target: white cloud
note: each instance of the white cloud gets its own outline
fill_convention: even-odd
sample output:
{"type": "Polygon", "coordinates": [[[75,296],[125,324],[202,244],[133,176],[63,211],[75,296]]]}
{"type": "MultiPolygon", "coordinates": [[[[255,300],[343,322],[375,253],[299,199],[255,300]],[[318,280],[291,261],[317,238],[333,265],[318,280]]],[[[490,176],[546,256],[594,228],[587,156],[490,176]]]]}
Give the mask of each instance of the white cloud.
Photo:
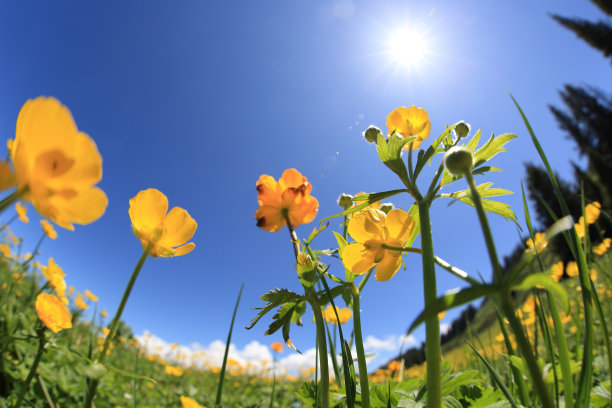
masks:
{"type": "Polygon", "coordinates": [[[441,323],[440,326],[440,331],[441,335],[445,335],[450,329],[451,328],[451,324],[447,323],[441,323]]]}
{"type": "MultiPolygon", "coordinates": [[[[218,339],[206,346],[195,343],[189,346],[169,343],[162,339],[146,331],[141,335],[134,336],[145,349],[147,354],[158,355],[170,364],[199,367],[200,368],[221,366],[226,344],[218,339]]],[[[242,349],[237,348],[235,344],[230,344],[228,357],[238,362],[241,366],[246,367],[253,373],[270,374],[273,360],[273,353],[269,346],[253,340],[242,349]]],[[[367,359],[369,369],[376,369],[374,363],[380,358],[380,364],[385,359],[397,354],[402,347],[403,351],[417,343],[413,336],[391,335],[382,339],[372,336],[368,336],[364,343],[365,354],[374,354],[367,359]]],[[[284,354],[277,355],[276,368],[277,373],[288,373],[294,375],[309,369],[315,366],[316,350],[312,348],[304,351],[300,354],[285,348],[284,354]]],[[[356,364],[356,353],[353,348],[353,356],[356,364]]]]}

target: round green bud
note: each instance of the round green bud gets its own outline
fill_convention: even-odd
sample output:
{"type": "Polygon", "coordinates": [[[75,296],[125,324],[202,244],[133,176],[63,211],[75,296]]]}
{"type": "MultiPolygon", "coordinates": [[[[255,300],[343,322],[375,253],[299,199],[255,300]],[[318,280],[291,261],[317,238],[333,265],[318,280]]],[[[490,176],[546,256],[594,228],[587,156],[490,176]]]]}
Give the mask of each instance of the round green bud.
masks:
{"type": "Polygon", "coordinates": [[[392,209],[394,208],[394,205],[391,203],[382,203],[380,207],[380,210],[384,212],[386,214],[392,209]]]}
{"type": "Polygon", "coordinates": [[[470,130],[470,126],[464,122],[460,122],[455,126],[454,131],[455,133],[459,139],[463,138],[467,136],[470,130]]]}
{"type": "Polygon", "coordinates": [[[455,176],[462,176],[464,172],[469,171],[473,168],[474,164],[474,157],[472,153],[469,149],[464,146],[455,146],[447,151],[444,157],[444,162],[446,167],[451,174],[455,176]]]}
{"type": "Polygon", "coordinates": [[[363,134],[364,138],[370,143],[375,143],[377,142],[377,138],[379,134],[382,134],[381,130],[375,126],[371,125],[363,134]]]}
{"type": "Polygon", "coordinates": [[[298,278],[302,284],[308,287],[312,287],[316,280],[316,264],[308,254],[300,253],[297,257],[297,270],[298,278]]]}
{"type": "Polygon", "coordinates": [[[353,202],[353,196],[347,194],[343,194],[339,197],[338,201],[338,205],[344,209],[346,210],[347,209],[352,206],[353,202]]]}

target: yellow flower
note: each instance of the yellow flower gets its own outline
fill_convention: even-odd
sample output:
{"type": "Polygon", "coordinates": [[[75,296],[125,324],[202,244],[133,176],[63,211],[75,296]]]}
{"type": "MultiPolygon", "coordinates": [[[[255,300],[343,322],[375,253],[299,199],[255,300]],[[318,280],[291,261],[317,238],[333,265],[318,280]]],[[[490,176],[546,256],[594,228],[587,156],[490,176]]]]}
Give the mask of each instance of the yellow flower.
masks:
{"type": "Polygon", "coordinates": [[[100,299],[91,292],[87,289],[85,291],[85,296],[89,299],[94,302],[96,302],[100,299]]]}
{"type": "Polygon", "coordinates": [[[387,367],[388,370],[392,372],[395,372],[400,370],[402,365],[401,361],[393,360],[391,361],[390,361],[387,367]]]}
{"type": "Polygon", "coordinates": [[[108,317],[108,314],[105,308],[103,308],[100,313],[101,317],[108,317]]]}
{"type": "Polygon", "coordinates": [[[273,342],[270,346],[272,350],[278,352],[276,353],[280,353],[283,351],[283,347],[282,343],[278,342],[273,342]]]}
{"type": "Polygon", "coordinates": [[[180,397],[180,398],[183,408],[207,408],[199,404],[195,401],[187,397],[183,396],[180,397]]]}
{"type": "Polygon", "coordinates": [[[588,231],[588,229],[587,225],[585,225],[584,221],[584,217],[580,216],[578,223],[576,223],[574,227],[579,238],[580,239],[584,238],[585,234],[585,230],[588,231]]]}
{"type": "Polygon", "coordinates": [[[72,327],[70,312],[66,306],[54,295],[45,293],[40,293],[37,297],[35,304],[38,316],[45,326],[56,333],[63,329],[68,329],[72,327]]]}
{"type": "Polygon", "coordinates": [[[3,256],[7,258],[11,258],[11,252],[10,248],[7,244],[1,243],[0,244],[0,251],[3,255],[3,256]]]}
{"type": "Polygon", "coordinates": [[[165,372],[170,375],[177,376],[182,376],[183,374],[183,370],[178,366],[174,366],[166,365],[165,368],[165,372]]]}
{"type": "Polygon", "coordinates": [[[565,272],[569,277],[573,277],[578,276],[579,272],[579,270],[576,262],[575,261],[571,261],[567,264],[565,272]]]}
{"type": "Polygon", "coordinates": [[[594,202],[586,205],[585,208],[585,215],[586,221],[588,225],[595,223],[599,217],[601,212],[601,204],[596,201],[594,202]]]}
{"type": "Polygon", "coordinates": [[[47,236],[52,239],[56,239],[57,237],[57,233],[54,228],[52,224],[51,224],[47,221],[43,219],[43,220],[40,221],[42,229],[47,236]]]}
{"type": "Polygon", "coordinates": [[[590,277],[593,282],[595,282],[597,279],[597,270],[595,269],[590,269],[590,277]]]}
{"type": "MultiPolygon", "coordinates": [[[[389,130],[388,135],[394,132],[404,138],[418,136],[413,142],[413,151],[419,149],[421,142],[428,137],[431,129],[431,124],[426,110],[422,108],[417,108],[414,104],[408,108],[404,107],[397,108],[388,115],[386,123],[389,130]]],[[[410,150],[410,142],[404,146],[404,150],[410,150]]]]}
{"type": "MultiPolygon", "coordinates": [[[[336,308],[340,324],[344,324],[350,320],[352,316],[352,312],[350,308],[336,308]]],[[[335,314],[334,309],[331,304],[328,305],[323,314],[326,321],[333,324],[338,325],[338,321],[335,314]]]]}
{"type": "Polygon", "coordinates": [[[27,208],[23,205],[21,201],[16,202],[16,210],[18,217],[21,221],[25,223],[29,223],[29,219],[27,216],[27,208]]]}
{"type": "Polygon", "coordinates": [[[610,238],[605,238],[602,242],[593,248],[593,252],[598,255],[601,256],[605,254],[612,245],[612,239],[610,238]]]}
{"type": "Polygon", "coordinates": [[[564,269],[564,265],[562,261],[560,261],[552,265],[551,270],[551,276],[556,282],[560,281],[563,275],[564,269]]]}
{"type": "Polygon", "coordinates": [[[0,191],[5,190],[12,187],[15,183],[15,178],[10,165],[8,161],[0,161],[0,191]]]}
{"type": "Polygon", "coordinates": [[[49,258],[48,266],[41,266],[41,270],[44,277],[48,280],[50,285],[54,288],[59,297],[64,304],[69,304],[68,300],[65,294],[66,290],[66,284],[64,279],[65,275],[61,267],[60,267],[55,263],[53,258],[49,258]]]}
{"type": "Polygon", "coordinates": [[[183,208],[175,207],[168,211],[168,201],[166,196],[157,189],[148,189],[139,192],[130,202],[129,213],[134,233],[141,241],[143,249],[150,243],[154,244],[150,254],[155,257],[159,256],[164,257],[180,256],[190,252],[196,247],[193,242],[186,243],[193,237],[197,227],[196,221],[183,208]]]}
{"type": "Polygon", "coordinates": [[[541,253],[546,247],[548,243],[545,238],[546,237],[545,233],[537,232],[539,233],[535,233],[535,244],[534,246],[534,241],[530,237],[526,242],[526,246],[527,244],[528,250],[526,251],[530,251],[534,249],[535,246],[537,253],[541,253]]]}
{"type": "Polygon", "coordinates": [[[348,232],[357,242],[351,243],[342,250],[342,261],[346,268],[355,274],[360,275],[376,266],[375,279],[381,281],[388,281],[398,271],[401,265],[401,251],[383,248],[383,244],[394,247],[403,247],[415,226],[415,222],[409,214],[399,209],[393,209],[387,214],[379,210],[367,209],[366,211],[360,212],[352,217],[348,225],[348,232]]]}
{"type": "Polygon", "coordinates": [[[105,193],[94,185],[99,182],[102,176],[102,159],[93,140],[86,134],[78,130],[69,110],[55,98],[39,97],[24,103],[17,120],[15,140],[9,142],[10,154],[14,165],[17,187],[22,193],[21,199],[31,202],[39,213],[62,227],[73,230],[73,223],[88,224],[100,218],[105,211],[108,202],[105,193]]]}
{"type": "Polygon", "coordinates": [[[74,304],[78,307],[83,310],[85,310],[89,307],[84,301],[83,296],[81,293],[77,293],[76,300],[75,298],[74,304]]]}
{"type": "Polygon", "coordinates": [[[286,218],[288,218],[293,228],[297,228],[299,225],[309,223],[315,218],[318,208],[318,200],[310,195],[312,186],[302,174],[295,169],[286,169],[278,182],[272,177],[268,175],[261,175],[256,184],[259,205],[255,215],[258,227],[271,232],[276,232],[286,225],[286,218]]]}

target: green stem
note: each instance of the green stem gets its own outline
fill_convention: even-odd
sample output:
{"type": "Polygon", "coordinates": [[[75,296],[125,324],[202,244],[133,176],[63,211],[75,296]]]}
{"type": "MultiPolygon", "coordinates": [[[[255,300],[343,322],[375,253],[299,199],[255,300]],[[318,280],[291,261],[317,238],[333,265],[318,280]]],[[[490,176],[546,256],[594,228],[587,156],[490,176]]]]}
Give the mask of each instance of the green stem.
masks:
{"type": "Polygon", "coordinates": [[[22,190],[17,190],[12,193],[0,201],[0,213],[2,212],[8,207],[16,201],[29,190],[27,187],[22,190]]]}
{"type": "Polygon", "coordinates": [[[359,371],[359,377],[361,392],[362,408],[370,408],[370,399],[367,367],[362,335],[360,312],[360,293],[358,288],[351,281],[350,286],[353,304],[353,317],[355,341],[359,371]]]}
{"type": "Polygon", "coordinates": [[[482,204],[481,198],[476,186],[471,170],[463,172],[468,183],[471,193],[471,197],[473,201],[475,209],[476,209],[486,243],[488,253],[493,269],[495,282],[500,282],[502,277],[501,267],[498,258],[493,238],[486,214],[482,204]]]}
{"type": "Polygon", "coordinates": [[[563,381],[565,401],[566,408],[574,408],[574,403],[573,378],[570,366],[570,358],[564,331],[564,327],[561,321],[556,303],[555,298],[548,293],[548,300],[550,312],[553,319],[555,335],[556,336],[563,381]]]}
{"type": "Polygon", "coordinates": [[[45,334],[45,327],[41,325],[37,331],[39,342],[37,353],[34,360],[27,377],[22,387],[22,391],[17,400],[15,404],[14,408],[19,408],[27,393],[29,389],[30,384],[36,373],[37,368],[39,364],[43,354],[45,350],[46,341],[45,334]]]}
{"type": "Polygon", "coordinates": [[[528,368],[531,379],[538,394],[544,408],[553,408],[554,406],[545,383],[542,377],[541,372],[534,355],[531,345],[525,335],[524,330],[522,325],[515,315],[515,309],[510,294],[508,291],[501,293],[501,305],[502,311],[508,320],[513,331],[519,348],[528,368]]]}
{"type": "MultiPolygon", "coordinates": [[[[145,249],[132,273],[129,281],[126,287],[118,308],[112,321],[109,333],[105,340],[98,362],[103,363],[106,357],[108,349],[112,340],[116,333],[120,320],[122,314],[134,284],[145,261],[153,248],[153,243],[149,243],[145,249]]],[[[91,408],[98,384],[100,380],[96,379],[91,381],[85,399],[84,408],[91,408]]]]}
{"type": "Polygon", "coordinates": [[[328,357],[326,339],[323,316],[322,317],[321,307],[315,294],[310,301],[314,314],[317,331],[317,342],[319,349],[319,358],[321,378],[320,382],[321,396],[321,408],[329,408],[329,378],[328,357]]]}
{"type": "MultiPolygon", "coordinates": [[[[425,347],[427,366],[427,404],[428,408],[440,408],[442,404],[441,401],[441,356],[440,333],[439,321],[436,314],[425,321],[426,329],[426,347],[425,347]]],[[[417,202],[419,212],[422,254],[424,293],[425,309],[437,299],[437,294],[433,242],[429,212],[429,203],[421,198],[417,202]]]]}
{"type": "Polygon", "coordinates": [[[31,257],[23,262],[21,266],[21,270],[24,270],[31,261],[35,258],[38,251],[40,247],[46,236],[46,232],[45,234],[44,231],[41,237],[34,248],[31,254],[31,257]]]}

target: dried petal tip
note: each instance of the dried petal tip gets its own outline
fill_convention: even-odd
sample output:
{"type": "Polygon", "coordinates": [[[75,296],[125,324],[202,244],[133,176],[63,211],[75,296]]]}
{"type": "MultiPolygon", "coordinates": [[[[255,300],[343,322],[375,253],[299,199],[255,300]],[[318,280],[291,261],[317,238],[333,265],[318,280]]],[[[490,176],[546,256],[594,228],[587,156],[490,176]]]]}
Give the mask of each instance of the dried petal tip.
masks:
{"type": "Polygon", "coordinates": [[[381,130],[375,126],[371,125],[363,134],[363,135],[367,142],[372,143],[376,143],[379,134],[382,134],[381,130]]]}
{"type": "Polygon", "coordinates": [[[474,165],[474,157],[471,151],[467,148],[463,146],[455,146],[450,149],[445,155],[444,159],[445,165],[449,172],[453,175],[457,177],[462,176],[466,171],[470,171],[474,165]]]}

